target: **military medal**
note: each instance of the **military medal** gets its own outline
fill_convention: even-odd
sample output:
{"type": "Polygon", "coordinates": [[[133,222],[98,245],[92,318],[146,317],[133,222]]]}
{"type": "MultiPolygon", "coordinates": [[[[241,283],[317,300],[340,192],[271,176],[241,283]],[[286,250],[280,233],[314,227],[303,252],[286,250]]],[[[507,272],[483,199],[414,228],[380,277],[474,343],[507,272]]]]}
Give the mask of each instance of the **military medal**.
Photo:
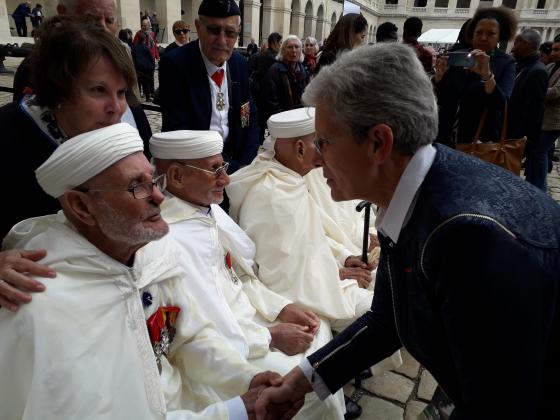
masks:
{"type": "Polygon", "coordinates": [[[231,278],[234,284],[238,284],[239,279],[233,269],[232,265],[231,256],[229,252],[229,250],[226,254],[225,258],[226,266],[228,269],[230,273],[231,278]]]}
{"type": "Polygon", "coordinates": [[[220,91],[217,94],[216,102],[216,106],[219,111],[223,111],[225,108],[225,104],[224,93],[220,91]]]}
{"type": "Polygon", "coordinates": [[[242,105],[241,106],[240,111],[240,115],[242,128],[248,127],[250,124],[250,102],[247,102],[242,105]]]}
{"type": "Polygon", "coordinates": [[[160,375],[162,371],[161,361],[162,357],[167,357],[169,351],[170,345],[173,340],[176,331],[175,324],[177,317],[180,311],[179,307],[172,306],[170,307],[160,307],[151,315],[147,321],[147,326],[150,338],[160,375]]]}

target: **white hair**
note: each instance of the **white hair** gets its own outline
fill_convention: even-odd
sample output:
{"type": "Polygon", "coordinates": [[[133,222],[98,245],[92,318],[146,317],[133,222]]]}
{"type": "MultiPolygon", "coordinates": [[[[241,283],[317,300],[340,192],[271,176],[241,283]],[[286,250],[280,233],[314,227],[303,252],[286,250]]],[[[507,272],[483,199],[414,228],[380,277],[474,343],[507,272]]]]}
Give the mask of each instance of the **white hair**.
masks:
{"type": "Polygon", "coordinates": [[[541,36],[536,30],[532,29],[523,29],[525,30],[521,31],[518,37],[522,39],[530,45],[533,50],[538,50],[542,40],[541,36]]]}
{"type": "Polygon", "coordinates": [[[279,52],[276,57],[277,62],[278,61],[282,61],[283,59],[283,51],[289,41],[296,40],[299,45],[301,53],[300,54],[299,62],[303,62],[304,56],[302,48],[302,43],[299,37],[295,35],[288,35],[283,41],[280,48],[279,52]]]}
{"type": "Polygon", "coordinates": [[[306,37],[303,43],[304,45],[309,42],[311,44],[314,46],[315,54],[317,54],[319,50],[318,42],[317,42],[316,38],[312,37],[313,36],[309,36],[307,37],[306,37]]]}

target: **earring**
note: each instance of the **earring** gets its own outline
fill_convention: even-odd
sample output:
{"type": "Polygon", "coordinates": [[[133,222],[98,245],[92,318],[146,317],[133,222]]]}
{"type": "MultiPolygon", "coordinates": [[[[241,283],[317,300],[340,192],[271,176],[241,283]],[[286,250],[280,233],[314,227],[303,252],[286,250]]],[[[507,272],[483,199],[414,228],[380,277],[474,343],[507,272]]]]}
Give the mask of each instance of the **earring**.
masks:
{"type": "Polygon", "coordinates": [[[56,107],[56,109],[60,110],[62,106],[60,105],[62,104],[57,104],[56,107]]]}

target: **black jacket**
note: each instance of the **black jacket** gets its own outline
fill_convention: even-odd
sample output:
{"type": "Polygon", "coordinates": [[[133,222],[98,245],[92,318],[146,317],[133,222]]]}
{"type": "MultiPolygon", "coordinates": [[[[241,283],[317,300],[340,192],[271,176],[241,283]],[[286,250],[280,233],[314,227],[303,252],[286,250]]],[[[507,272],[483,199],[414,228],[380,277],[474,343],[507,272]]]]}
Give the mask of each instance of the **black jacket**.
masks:
{"type": "Polygon", "coordinates": [[[149,48],[144,44],[144,43],[140,42],[133,46],[131,51],[135,69],[138,73],[145,74],[153,74],[155,70],[155,61],[149,48]]]}
{"type": "MultiPolygon", "coordinates": [[[[160,100],[162,111],[162,131],[181,130],[208,130],[210,126],[212,107],[210,88],[206,68],[200,50],[198,41],[193,41],[164,55],[159,62],[160,100]]],[[[256,155],[259,146],[257,112],[250,93],[246,59],[235,51],[227,63],[229,111],[228,116],[229,134],[224,143],[224,157],[230,164],[228,172],[232,173],[242,165],[249,165],[256,155]],[[245,126],[241,120],[244,114],[247,118],[245,126]],[[248,114],[243,112],[249,108],[248,114]]]]}
{"type": "Polygon", "coordinates": [[[546,100],[545,99],[548,86],[548,73],[545,66],[540,60],[540,56],[535,53],[522,62],[518,63],[517,70],[517,74],[513,91],[508,104],[508,128],[509,138],[520,138],[526,135],[530,142],[534,142],[538,140],[540,136],[546,100]]]}
{"type": "Polygon", "coordinates": [[[552,199],[519,178],[498,167],[437,144],[436,158],[420,189],[413,209],[396,242],[380,234],[381,260],[377,274],[372,308],[331,342],[310,356],[309,360],[332,393],[361,371],[387,357],[402,346],[431,373],[456,406],[452,419],[497,419],[520,420],[557,418],[557,379],[560,374],[560,208],[552,199]]]}

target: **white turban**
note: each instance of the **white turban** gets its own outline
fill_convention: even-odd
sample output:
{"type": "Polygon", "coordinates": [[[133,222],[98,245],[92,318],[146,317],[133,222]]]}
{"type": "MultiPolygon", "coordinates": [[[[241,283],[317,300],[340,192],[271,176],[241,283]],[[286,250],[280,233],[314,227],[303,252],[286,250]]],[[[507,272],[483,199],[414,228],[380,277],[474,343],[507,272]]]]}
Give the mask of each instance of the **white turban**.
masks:
{"type": "Polygon", "coordinates": [[[78,135],[68,140],[58,147],[46,162],[41,165],[35,172],[39,184],[46,193],[56,198],[62,196],[64,192],[82,184],[92,178],[120,160],[134,153],[143,151],[143,143],[137,130],[126,123],[120,123],[78,135]]]}
{"type": "Polygon", "coordinates": [[[277,139],[282,138],[286,139],[304,136],[315,132],[315,107],[307,107],[305,108],[300,108],[279,113],[273,115],[268,119],[267,124],[269,135],[263,145],[264,149],[273,153],[275,143],[277,139]]]}
{"type": "Polygon", "coordinates": [[[178,130],[154,134],[150,140],[150,152],[154,158],[163,159],[193,159],[204,158],[214,156],[222,153],[223,147],[223,140],[220,134],[216,131],[188,130],[178,130]]]}

